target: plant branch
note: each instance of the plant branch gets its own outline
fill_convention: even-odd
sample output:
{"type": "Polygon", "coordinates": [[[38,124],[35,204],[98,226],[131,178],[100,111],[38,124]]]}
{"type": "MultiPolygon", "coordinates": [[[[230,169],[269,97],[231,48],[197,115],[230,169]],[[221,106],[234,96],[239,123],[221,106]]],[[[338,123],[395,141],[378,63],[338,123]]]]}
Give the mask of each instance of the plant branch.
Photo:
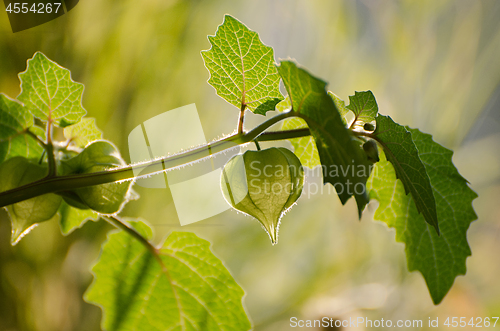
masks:
{"type": "MultiPolygon", "coordinates": [[[[151,175],[160,173],[182,165],[206,158],[225,150],[233,148],[239,145],[249,143],[258,137],[267,129],[278,122],[289,117],[297,116],[297,113],[292,111],[282,113],[267,120],[245,134],[234,134],[220,140],[187,151],[162,158],[141,163],[99,172],[84,174],[77,174],[44,178],[34,182],[0,193],[0,207],[2,207],[44,194],[53,193],[112,182],[124,180],[132,180],[139,176],[151,175]],[[158,171],[151,171],[149,167],[158,164],[164,164],[164,170],[158,171]]],[[[260,141],[282,140],[291,137],[305,136],[310,133],[304,130],[299,132],[295,130],[267,133],[260,141]]]]}
{"type": "Polygon", "coordinates": [[[266,141],[270,141],[290,139],[303,137],[312,135],[311,134],[309,128],[304,128],[300,129],[296,129],[280,131],[270,131],[264,132],[255,139],[260,142],[266,141]]]}

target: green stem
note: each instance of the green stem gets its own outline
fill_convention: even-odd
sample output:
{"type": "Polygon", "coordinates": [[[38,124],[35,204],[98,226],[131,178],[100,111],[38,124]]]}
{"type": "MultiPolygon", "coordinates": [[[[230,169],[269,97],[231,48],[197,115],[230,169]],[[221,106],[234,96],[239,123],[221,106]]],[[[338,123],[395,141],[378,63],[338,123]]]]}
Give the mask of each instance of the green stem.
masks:
{"type": "Polygon", "coordinates": [[[149,250],[154,254],[157,254],[158,252],[157,248],[155,247],[144,237],[132,227],[126,223],[115,217],[111,216],[101,216],[103,219],[112,225],[127,232],[128,233],[133,237],[139,241],[149,250]]]}
{"type": "MultiPolygon", "coordinates": [[[[139,164],[94,173],[69,175],[46,178],[0,193],[0,207],[2,207],[44,194],[69,190],[123,180],[131,180],[137,177],[135,174],[148,175],[156,174],[186,164],[205,158],[209,156],[208,150],[209,148],[212,155],[237,146],[238,145],[249,143],[258,137],[267,129],[278,122],[289,117],[297,116],[296,112],[285,112],[273,117],[259,125],[247,133],[243,134],[235,134],[214,142],[177,154],[159,159],[149,161],[139,164]],[[146,168],[156,164],[164,165],[163,171],[151,171],[146,168]]],[[[288,135],[296,137],[309,135],[309,131],[304,131],[292,130],[266,134],[260,141],[266,141],[288,139],[288,135]]]]}
{"type": "Polygon", "coordinates": [[[298,138],[311,135],[309,128],[304,128],[302,129],[297,129],[281,131],[271,131],[265,132],[260,135],[255,139],[260,142],[267,141],[283,140],[288,139],[298,138]]]}
{"type": "Polygon", "coordinates": [[[103,219],[112,225],[118,228],[123,230],[137,240],[150,251],[160,264],[164,270],[166,269],[161,258],[159,254],[159,250],[151,243],[144,237],[132,227],[118,218],[111,216],[101,216],[102,220],[103,219]]]}
{"type": "Polygon", "coordinates": [[[29,128],[27,128],[14,134],[10,136],[3,139],[0,139],[0,143],[2,143],[8,141],[10,142],[11,141],[17,137],[22,135],[26,134],[30,136],[36,140],[45,148],[45,142],[42,140],[35,134],[30,131],[29,132],[29,128]]]}
{"type": "Polygon", "coordinates": [[[238,134],[243,134],[244,114],[245,115],[246,104],[244,103],[242,103],[239,116],[238,123],[238,134]]]}
{"type": "Polygon", "coordinates": [[[52,141],[52,122],[50,118],[50,116],[47,122],[46,137],[47,135],[47,142],[44,146],[46,150],[47,154],[48,162],[48,173],[46,178],[51,178],[56,176],[56,164],[54,151],[54,147],[52,141]]]}
{"type": "Polygon", "coordinates": [[[375,134],[373,133],[364,132],[360,131],[351,131],[351,132],[354,136],[361,137],[368,137],[376,140],[379,141],[379,140],[375,134]]]}
{"type": "Polygon", "coordinates": [[[26,129],[24,130],[26,131],[22,132],[30,136],[38,142],[45,150],[46,152],[47,147],[46,143],[42,140],[35,134],[28,129],[30,128],[26,129]]]}

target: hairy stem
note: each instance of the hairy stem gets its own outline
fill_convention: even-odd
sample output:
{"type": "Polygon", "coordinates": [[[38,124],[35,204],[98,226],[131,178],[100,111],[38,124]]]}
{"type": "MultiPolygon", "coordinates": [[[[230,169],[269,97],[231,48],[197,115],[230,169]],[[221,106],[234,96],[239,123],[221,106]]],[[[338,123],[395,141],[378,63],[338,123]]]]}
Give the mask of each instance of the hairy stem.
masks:
{"type": "Polygon", "coordinates": [[[235,147],[238,145],[249,143],[259,137],[258,141],[269,141],[286,139],[310,135],[308,130],[300,130],[281,131],[273,133],[267,133],[260,140],[260,136],[267,129],[278,122],[289,117],[297,116],[296,112],[285,112],[273,117],[259,125],[247,133],[243,134],[234,134],[223,139],[174,155],[133,165],[94,173],[57,176],[46,178],[0,193],[0,207],[2,207],[44,194],[53,193],[112,182],[124,180],[131,180],[137,177],[136,173],[142,176],[160,173],[182,165],[196,161],[235,147]],[[149,167],[158,164],[164,164],[164,170],[160,171],[151,171],[149,167]]]}

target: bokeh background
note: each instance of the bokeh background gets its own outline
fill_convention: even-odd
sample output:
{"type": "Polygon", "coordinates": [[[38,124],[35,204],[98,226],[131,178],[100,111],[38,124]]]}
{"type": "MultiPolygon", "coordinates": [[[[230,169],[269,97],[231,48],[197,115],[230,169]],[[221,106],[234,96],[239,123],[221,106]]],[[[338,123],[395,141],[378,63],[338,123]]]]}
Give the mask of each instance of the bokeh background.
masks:
{"type": "MultiPolygon", "coordinates": [[[[244,304],[257,330],[289,330],[292,315],[302,319],[326,316],[343,319],[360,316],[376,319],[418,319],[439,318],[441,324],[448,317],[483,317],[500,315],[500,128],[500,2],[496,0],[421,0],[417,1],[361,0],[188,1],[172,0],[82,0],[71,12],[49,23],[13,35],[5,11],[0,12],[0,91],[14,98],[20,92],[17,74],[26,69],[26,62],[37,50],[71,70],[73,79],[85,84],[83,105],[104,132],[104,137],[114,142],[128,161],[127,136],[132,129],[144,121],[167,110],[196,102],[207,140],[233,133],[239,112],[216,95],[213,88],[206,83],[208,75],[199,52],[209,48],[208,35],[213,35],[227,12],[259,33],[263,42],[274,47],[276,58],[294,58],[313,73],[329,82],[329,88],[345,100],[356,91],[373,90],[381,113],[392,116],[396,121],[432,134],[436,141],[455,151],[454,162],[479,196],[473,204],[480,219],[471,225],[468,235],[473,254],[467,261],[468,274],[457,278],[452,289],[440,305],[433,305],[421,274],[407,272],[403,245],[394,241],[395,233],[384,224],[371,220],[377,204],[370,204],[360,223],[352,200],[343,208],[334,193],[302,197],[282,221],[279,244],[273,247],[257,221],[230,210],[201,222],[181,228],[169,190],[136,188],[141,198],[128,204],[122,214],[142,217],[154,226],[158,243],[172,230],[192,231],[213,243],[212,249],[222,260],[246,292],[244,304]]],[[[89,269],[98,256],[100,246],[111,227],[107,224],[90,222],[69,236],[63,238],[56,223],[43,223],[14,247],[9,245],[10,225],[3,211],[0,215],[0,330],[99,330],[101,309],[83,302],[82,295],[92,279],[89,269]]],[[[263,120],[262,116],[248,115],[247,128],[263,120]]]]}

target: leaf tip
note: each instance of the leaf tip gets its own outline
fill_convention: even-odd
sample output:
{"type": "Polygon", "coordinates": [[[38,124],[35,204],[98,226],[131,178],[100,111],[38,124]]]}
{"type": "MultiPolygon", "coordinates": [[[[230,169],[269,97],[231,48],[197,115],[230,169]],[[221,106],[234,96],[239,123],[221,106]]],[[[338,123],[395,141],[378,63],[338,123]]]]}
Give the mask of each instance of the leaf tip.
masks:
{"type": "Polygon", "coordinates": [[[16,228],[13,224],[12,230],[11,241],[11,245],[14,246],[18,244],[25,236],[35,228],[38,226],[38,223],[35,223],[23,230],[21,226],[16,228]]]}

